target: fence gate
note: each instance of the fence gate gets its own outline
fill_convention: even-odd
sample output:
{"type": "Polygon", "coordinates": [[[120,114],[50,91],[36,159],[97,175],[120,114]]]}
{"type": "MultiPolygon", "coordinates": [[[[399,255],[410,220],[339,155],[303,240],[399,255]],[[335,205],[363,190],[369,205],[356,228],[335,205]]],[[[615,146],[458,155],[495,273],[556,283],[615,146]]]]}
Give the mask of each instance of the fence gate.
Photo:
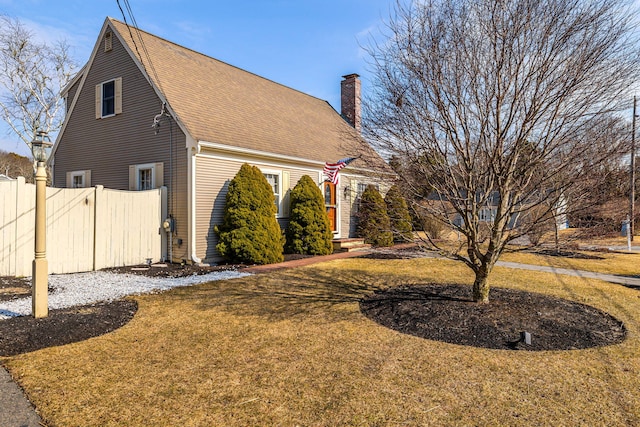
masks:
{"type": "MultiPolygon", "coordinates": [[[[104,189],[101,185],[93,188],[71,189],[47,188],[47,256],[50,273],[67,273],[96,270],[101,268],[140,264],[150,259],[155,262],[166,258],[166,246],[161,225],[166,208],[166,188],[134,192],[104,189]]],[[[0,275],[17,276],[30,276],[34,250],[35,216],[35,185],[25,183],[24,178],[20,177],[16,180],[0,182],[0,275]]]]}

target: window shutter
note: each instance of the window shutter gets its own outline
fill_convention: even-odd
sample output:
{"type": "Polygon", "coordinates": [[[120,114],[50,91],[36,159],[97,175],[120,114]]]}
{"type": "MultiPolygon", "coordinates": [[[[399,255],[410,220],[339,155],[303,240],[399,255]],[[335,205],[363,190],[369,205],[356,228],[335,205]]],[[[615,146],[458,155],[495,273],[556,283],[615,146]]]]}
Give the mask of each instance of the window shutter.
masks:
{"type": "Polygon", "coordinates": [[[100,119],[102,116],[102,86],[103,85],[99,84],[95,86],[95,115],[96,119],[100,119]]]}
{"type": "Polygon", "coordinates": [[[71,188],[72,186],[72,173],[70,172],[66,172],[66,188],[71,188]]]}
{"type": "Polygon", "coordinates": [[[137,185],[136,166],[134,165],[130,165],[129,168],[129,191],[133,191],[137,190],[137,185]]]}
{"type": "Polygon", "coordinates": [[[163,163],[155,163],[154,167],[155,183],[154,188],[159,188],[164,185],[163,180],[164,176],[163,167],[163,163]]]}
{"type": "Polygon", "coordinates": [[[115,93],[115,114],[121,114],[122,112],[122,78],[120,77],[116,79],[115,80],[115,85],[114,83],[115,93]]]}
{"type": "Polygon", "coordinates": [[[290,213],[290,171],[282,171],[282,177],[281,190],[282,197],[281,216],[289,217],[290,213]]]}
{"type": "Polygon", "coordinates": [[[85,170],[84,173],[84,187],[87,188],[91,187],[92,186],[91,181],[91,170],[85,170]]]}

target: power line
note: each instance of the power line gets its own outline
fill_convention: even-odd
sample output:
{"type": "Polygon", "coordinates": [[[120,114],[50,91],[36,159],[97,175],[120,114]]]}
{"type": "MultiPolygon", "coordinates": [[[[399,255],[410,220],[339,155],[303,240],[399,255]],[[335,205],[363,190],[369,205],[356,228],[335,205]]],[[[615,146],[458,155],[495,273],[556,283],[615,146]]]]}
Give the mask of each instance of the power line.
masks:
{"type": "MultiPolygon", "coordinates": [[[[116,0],[118,7],[120,10],[125,24],[128,30],[138,57],[140,58],[141,64],[148,76],[149,74],[145,62],[147,63],[157,83],[158,89],[161,89],[161,82],[155,69],[150,55],[147,49],[130,5],[128,0],[123,0],[124,4],[129,16],[141,47],[145,55],[143,57],[138,48],[138,43],[136,43],[136,39],[133,34],[132,28],[127,21],[126,15],[120,3],[120,0],[116,0]]],[[[151,84],[154,85],[153,80],[151,80],[151,84]]]]}

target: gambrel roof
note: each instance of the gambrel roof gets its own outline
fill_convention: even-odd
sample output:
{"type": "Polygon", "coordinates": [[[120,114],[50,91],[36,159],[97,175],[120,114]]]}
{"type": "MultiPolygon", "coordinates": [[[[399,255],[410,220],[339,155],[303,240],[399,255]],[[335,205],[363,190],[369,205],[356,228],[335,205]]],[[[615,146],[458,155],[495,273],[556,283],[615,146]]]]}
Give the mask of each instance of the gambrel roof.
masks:
{"type": "MultiPolygon", "coordinates": [[[[250,151],[271,153],[290,158],[319,162],[334,162],[341,158],[362,155],[362,160],[354,163],[356,168],[386,167],[382,160],[347,122],[325,101],[277,83],[138,29],[128,28],[126,24],[107,17],[94,51],[100,47],[105,34],[111,29],[127,50],[182,128],[197,143],[206,143],[222,147],[226,146],[250,151]]],[[[91,68],[91,61],[83,70],[91,68]]]]}

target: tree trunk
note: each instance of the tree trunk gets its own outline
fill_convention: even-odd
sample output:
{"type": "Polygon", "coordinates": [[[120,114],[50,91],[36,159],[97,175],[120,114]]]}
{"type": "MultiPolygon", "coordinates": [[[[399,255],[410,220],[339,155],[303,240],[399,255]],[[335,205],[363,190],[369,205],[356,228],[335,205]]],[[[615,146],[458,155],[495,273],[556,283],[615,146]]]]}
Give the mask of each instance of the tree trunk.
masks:
{"type": "Polygon", "coordinates": [[[489,295],[490,287],[487,280],[488,276],[488,270],[485,265],[475,271],[475,280],[473,286],[473,298],[474,302],[486,304],[489,303],[489,295]]]}
{"type": "Polygon", "coordinates": [[[554,222],[555,242],[555,250],[556,254],[559,254],[560,252],[559,239],[559,232],[557,220],[558,219],[554,218],[554,222]]]}

